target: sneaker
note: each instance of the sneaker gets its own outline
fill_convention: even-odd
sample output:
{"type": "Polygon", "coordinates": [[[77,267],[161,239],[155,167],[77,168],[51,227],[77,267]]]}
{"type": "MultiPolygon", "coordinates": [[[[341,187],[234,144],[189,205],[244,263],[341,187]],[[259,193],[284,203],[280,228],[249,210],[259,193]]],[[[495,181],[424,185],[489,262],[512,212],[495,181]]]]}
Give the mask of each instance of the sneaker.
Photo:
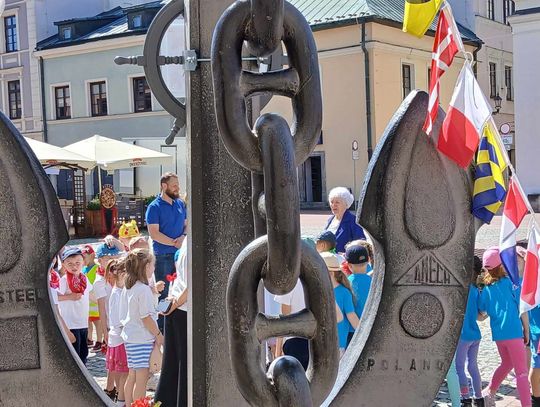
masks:
{"type": "Polygon", "coordinates": [[[484,404],[485,407],[496,407],[495,402],[495,396],[491,394],[490,390],[486,388],[487,389],[484,389],[482,393],[484,404]]]}
{"type": "Polygon", "coordinates": [[[467,398],[465,399],[461,399],[461,407],[472,407],[472,400],[471,398],[467,398]]]}
{"type": "Polygon", "coordinates": [[[474,399],[473,401],[473,405],[476,407],[485,407],[485,405],[484,398],[480,398],[478,399],[474,399]]]}
{"type": "Polygon", "coordinates": [[[116,401],[117,397],[117,392],[116,388],[114,388],[111,390],[104,389],[105,394],[114,402],[116,401]]]}
{"type": "Polygon", "coordinates": [[[92,351],[96,352],[101,350],[102,344],[103,343],[99,342],[96,341],[94,345],[91,349],[92,351]]]}
{"type": "Polygon", "coordinates": [[[94,343],[91,339],[87,339],[87,345],[89,348],[93,346],[94,344],[94,343]]]}

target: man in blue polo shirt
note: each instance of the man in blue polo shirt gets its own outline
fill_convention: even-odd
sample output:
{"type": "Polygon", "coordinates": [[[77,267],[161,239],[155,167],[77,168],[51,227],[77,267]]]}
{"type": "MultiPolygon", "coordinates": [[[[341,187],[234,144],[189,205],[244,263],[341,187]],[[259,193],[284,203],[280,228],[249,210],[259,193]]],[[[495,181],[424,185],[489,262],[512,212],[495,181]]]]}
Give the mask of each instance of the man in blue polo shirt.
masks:
{"type": "MultiPolygon", "coordinates": [[[[160,182],[161,188],[161,193],[148,207],[146,213],[146,221],[149,234],[153,241],[153,250],[156,258],[155,271],[156,281],[165,281],[165,288],[160,295],[160,300],[168,296],[169,283],[166,276],[175,272],[174,255],[176,251],[180,248],[187,232],[187,212],[185,204],[179,197],[179,182],[176,174],[168,172],[162,175],[160,182]]],[[[163,318],[159,317],[158,323],[162,329],[163,318]]]]}

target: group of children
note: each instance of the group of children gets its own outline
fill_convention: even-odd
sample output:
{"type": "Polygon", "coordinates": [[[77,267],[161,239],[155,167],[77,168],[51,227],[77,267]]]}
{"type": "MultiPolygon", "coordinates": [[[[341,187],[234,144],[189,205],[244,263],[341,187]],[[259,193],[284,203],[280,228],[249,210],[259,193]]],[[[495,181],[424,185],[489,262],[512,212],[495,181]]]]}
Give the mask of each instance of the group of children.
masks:
{"type": "Polygon", "coordinates": [[[338,340],[341,357],[351,341],[360,321],[370,290],[373,259],[369,254],[372,250],[370,244],[364,240],[358,240],[347,243],[345,247],[345,252],[343,256],[335,252],[335,248],[332,238],[328,236],[331,232],[325,231],[317,239],[317,248],[326,264],[329,271],[331,281],[334,288],[336,307],[338,340]],[[321,236],[324,240],[321,245],[321,236]]]}
{"type": "MultiPolygon", "coordinates": [[[[540,309],[536,308],[526,313],[520,315],[519,306],[520,286],[512,283],[505,270],[497,247],[491,247],[484,252],[482,260],[475,256],[474,264],[463,325],[455,356],[455,365],[459,383],[460,400],[454,400],[451,388],[452,405],[465,407],[478,406],[495,406],[495,395],[502,382],[513,369],[520,401],[523,407],[540,407],[540,357],[539,353],[540,329],[540,309]],[[484,321],[487,317],[490,321],[492,339],[496,344],[500,358],[500,364],[494,372],[487,387],[483,390],[477,359],[481,337],[481,333],[477,321],[484,321]],[[470,376],[470,384],[465,369],[465,365],[470,376]]],[[[521,279],[523,274],[526,252],[524,248],[518,247],[516,251],[518,267],[521,279]]]]}
{"type": "MultiPolygon", "coordinates": [[[[495,394],[503,381],[513,369],[522,407],[540,407],[540,307],[520,315],[519,308],[520,287],[513,284],[506,273],[497,246],[485,250],[482,260],[475,256],[463,326],[455,357],[455,366],[457,377],[456,384],[457,400],[453,401],[453,406],[471,407],[476,406],[495,406],[495,394]],[[501,361],[486,388],[482,390],[482,382],[477,360],[481,336],[477,321],[489,319],[493,340],[497,347],[501,361]],[[470,376],[470,382],[465,370],[470,376]]],[[[341,356],[349,344],[359,323],[370,291],[373,266],[373,248],[366,240],[348,242],[343,253],[336,253],[334,235],[328,231],[323,231],[314,242],[317,250],[326,263],[334,289],[339,347],[341,356]]],[[[309,357],[307,341],[300,338],[287,338],[283,345],[278,338],[274,356],[284,354],[295,356],[307,368],[309,357]]],[[[299,282],[292,292],[283,296],[275,296],[274,300],[281,305],[281,313],[286,314],[296,312],[304,308],[302,287],[299,282]]],[[[526,250],[519,246],[517,250],[520,278],[523,274],[526,250]]]]}
{"type": "MultiPolygon", "coordinates": [[[[106,393],[120,405],[128,405],[145,395],[152,352],[163,345],[163,337],[158,327],[156,310],[157,298],[165,282],[155,282],[153,277],[155,261],[146,239],[139,236],[137,231],[135,236],[127,232],[120,241],[109,236],[94,252],[93,246],[65,247],[51,266],[49,276],[50,293],[65,333],[84,365],[91,345],[93,351],[105,351],[108,376],[106,393]],[[96,343],[92,342],[92,327],[96,330],[96,343]]],[[[498,247],[485,250],[482,260],[475,258],[463,326],[455,357],[455,365],[459,382],[461,407],[494,406],[494,396],[505,377],[513,370],[522,407],[540,407],[540,308],[535,308],[527,314],[519,315],[519,289],[509,279],[502,264],[498,247]],[[492,338],[497,347],[501,360],[488,385],[483,391],[477,359],[481,337],[478,320],[490,319],[492,338]],[[470,375],[471,387],[464,367],[470,375]]],[[[374,258],[372,246],[365,240],[352,241],[345,245],[345,253],[335,253],[336,240],[332,232],[324,231],[312,242],[326,264],[334,290],[339,347],[341,356],[352,339],[361,318],[370,291],[374,258]]],[[[278,338],[272,349],[273,357],[287,354],[296,357],[306,369],[309,361],[308,341],[302,338],[278,338]]],[[[280,308],[279,312],[286,314],[297,312],[305,307],[302,287],[300,280],[292,293],[271,298],[280,308]]],[[[524,267],[525,249],[519,248],[517,252],[519,269],[522,276],[524,267]]]]}
{"type": "Polygon", "coordinates": [[[106,394],[120,406],[131,406],[132,402],[145,396],[151,358],[161,356],[160,348],[163,344],[163,336],[157,325],[156,299],[166,283],[153,280],[155,259],[149,248],[148,240],[138,235],[138,229],[133,237],[131,233],[120,235],[121,241],[109,236],[95,250],[91,245],[64,247],[49,270],[49,282],[51,297],[65,333],[83,364],[86,364],[90,344],[93,351],[106,352],[107,383],[106,394]],[[92,342],[92,327],[96,330],[96,343],[92,342]]]}
{"type": "MultiPolygon", "coordinates": [[[[345,253],[336,253],[336,237],[331,231],[324,231],[315,238],[303,238],[304,242],[313,245],[319,253],[326,264],[334,290],[339,348],[341,357],[349,344],[359,323],[370,291],[373,260],[373,253],[371,244],[364,240],[358,240],[350,242],[345,246],[345,253]]],[[[287,337],[269,341],[269,350],[267,359],[268,363],[274,358],[284,355],[294,356],[306,370],[309,363],[309,345],[306,339],[298,337],[287,337]]],[[[266,313],[286,315],[300,311],[305,308],[303,288],[299,279],[294,289],[289,294],[272,296],[266,291],[265,299],[266,313]],[[273,307],[275,303],[279,308],[273,307]]]]}

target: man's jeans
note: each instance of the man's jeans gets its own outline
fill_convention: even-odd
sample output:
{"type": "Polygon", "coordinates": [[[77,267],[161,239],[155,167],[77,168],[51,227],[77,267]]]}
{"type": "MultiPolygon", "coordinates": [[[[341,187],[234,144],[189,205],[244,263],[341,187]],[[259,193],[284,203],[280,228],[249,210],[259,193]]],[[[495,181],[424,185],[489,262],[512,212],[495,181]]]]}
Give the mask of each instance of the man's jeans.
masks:
{"type": "MultiPolygon", "coordinates": [[[[169,287],[169,283],[166,277],[167,275],[175,273],[174,254],[170,254],[156,255],[155,271],[154,272],[156,281],[162,281],[165,283],[165,287],[159,296],[159,300],[166,298],[168,295],[169,287]]],[[[159,316],[158,321],[158,325],[162,333],[163,331],[163,316],[159,316]]]]}

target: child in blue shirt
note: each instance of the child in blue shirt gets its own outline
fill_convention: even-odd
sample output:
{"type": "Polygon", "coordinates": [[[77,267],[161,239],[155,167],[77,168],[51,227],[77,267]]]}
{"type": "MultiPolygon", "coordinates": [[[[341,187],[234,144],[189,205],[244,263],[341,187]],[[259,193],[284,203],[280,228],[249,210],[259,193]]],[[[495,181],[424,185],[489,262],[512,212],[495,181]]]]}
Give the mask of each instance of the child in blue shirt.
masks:
{"type": "Polygon", "coordinates": [[[489,384],[483,393],[486,406],[494,405],[494,396],[500,385],[509,372],[514,369],[521,407],[531,407],[531,394],[528,376],[527,358],[524,344],[529,345],[529,324],[527,314],[522,314],[520,319],[518,299],[512,283],[506,274],[502,265],[498,247],[486,249],[483,256],[483,265],[486,270],[484,277],[485,286],[480,294],[479,303],[479,311],[487,313],[490,318],[490,324],[492,332],[492,339],[496,343],[501,359],[501,363],[495,371],[489,384]]]}
{"type": "MultiPolygon", "coordinates": [[[[369,293],[372,279],[371,275],[368,275],[369,255],[368,251],[364,246],[358,245],[349,245],[346,250],[345,257],[350,269],[352,273],[348,278],[349,281],[356,299],[355,311],[358,317],[361,318],[369,293]]],[[[351,326],[348,338],[348,343],[349,343],[355,331],[351,326]]]]}
{"type": "Polygon", "coordinates": [[[359,320],[354,307],[354,295],[351,288],[350,283],[340,268],[340,263],[336,255],[328,252],[322,252],[321,256],[325,262],[329,271],[334,290],[335,300],[337,307],[340,311],[343,318],[337,325],[340,353],[342,356],[348,344],[347,342],[349,331],[358,327],[359,320]]]}
{"type": "Polygon", "coordinates": [[[480,314],[478,311],[479,290],[477,284],[478,279],[482,271],[482,260],[478,257],[474,255],[474,268],[471,282],[469,288],[468,300],[460,338],[456,353],[456,367],[461,393],[462,406],[472,406],[473,400],[470,395],[468,378],[465,372],[465,362],[467,362],[468,369],[471,379],[473,389],[474,401],[474,406],[484,406],[482,395],[482,382],[478,366],[477,358],[481,337],[481,333],[477,323],[477,319],[481,320],[485,319],[485,314],[480,314]]]}

